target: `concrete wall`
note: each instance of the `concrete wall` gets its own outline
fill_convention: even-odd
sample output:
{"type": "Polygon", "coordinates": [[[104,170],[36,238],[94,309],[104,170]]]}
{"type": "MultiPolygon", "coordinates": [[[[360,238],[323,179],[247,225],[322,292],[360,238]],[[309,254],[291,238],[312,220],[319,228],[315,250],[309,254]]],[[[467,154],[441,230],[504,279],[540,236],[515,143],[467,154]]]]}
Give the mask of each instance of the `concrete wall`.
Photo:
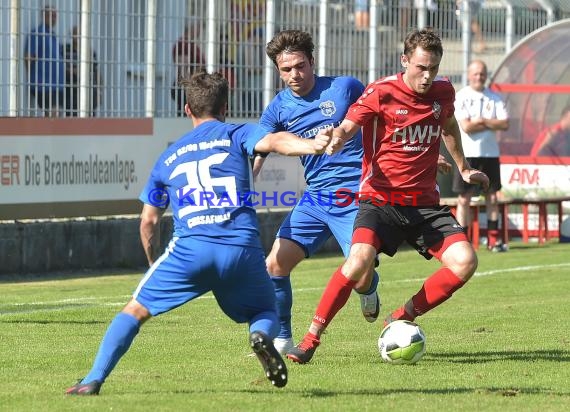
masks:
{"type": "MultiPolygon", "coordinates": [[[[147,265],[139,237],[139,218],[136,214],[127,216],[113,216],[101,218],[60,219],[29,221],[6,221],[0,223],[0,274],[25,274],[63,271],[123,268],[143,270],[147,265]]],[[[258,212],[259,223],[263,247],[268,254],[274,240],[275,234],[286,212],[258,212]]],[[[161,241],[164,248],[171,237],[172,221],[171,216],[164,216],[161,227],[161,241]]],[[[320,251],[340,253],[340,248],[332,237],[320,251]]]]}

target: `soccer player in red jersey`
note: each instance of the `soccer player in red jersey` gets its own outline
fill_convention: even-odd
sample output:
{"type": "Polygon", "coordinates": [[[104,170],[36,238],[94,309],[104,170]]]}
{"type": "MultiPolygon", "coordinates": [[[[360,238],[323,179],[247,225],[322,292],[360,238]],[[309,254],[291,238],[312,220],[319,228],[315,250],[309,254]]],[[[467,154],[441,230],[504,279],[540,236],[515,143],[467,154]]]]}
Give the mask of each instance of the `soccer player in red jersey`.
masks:
{"type": "Polygon", "coordinates": [[[327,154],[335,154],[362,126],[364,152],[358,214],[355,221],[350,256],[333,274],[322,296],[308,332],[301,343],[287,352],[287,357],[298,363],[309,362],[320,342],[320,336],[336,314],[346,303],[354,285],[371,267],[377,254],[382,252],[392,257],[404,240],[427,259],[435,256],[443,265],[427,278],[420,290],[403,306],[391,313],[386,319],[385,324],[397,319],[412,320],[444,302],[472,276],[477,266],[477,257],[462,228],[455,219],[447,206],[439,206],[439,192],[436,180],[440,141],[442,139],[466,182],[480,185],[487,191],[489,180],[485,174],[469,166],[462,149],[460,131],[454,115],[454,88],[448,80],[437,76],[443,52],[440,38],[431,29],[413,30],[405,40],[401,62],[404,72],[378,80],[367,86],[362,96],[350,108],[341,125],[333,130],[333,138],[327,149],[327,154]]]}

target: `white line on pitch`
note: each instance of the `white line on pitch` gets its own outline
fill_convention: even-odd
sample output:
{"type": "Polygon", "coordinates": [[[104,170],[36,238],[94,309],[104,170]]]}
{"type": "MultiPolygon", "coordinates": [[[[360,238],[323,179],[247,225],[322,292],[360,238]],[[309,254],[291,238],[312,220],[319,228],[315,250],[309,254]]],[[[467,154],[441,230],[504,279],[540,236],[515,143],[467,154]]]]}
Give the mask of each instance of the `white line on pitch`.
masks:
{"type": "MultiPolygon", "coordinates": [[[[14,303],[4,304],[0,306],[0,316],[22,314],[27,314],[67,310],[76,309],[82,307],[123,306],[131,295],[113,296],[109,296],[100,298],[92,297],[70,298],[46,302],[14,303]],[[25,306],[54,305],[63,304],[63,306],[50,308],[34,309],[22,311],[11,311],[2,313],[2,308],[25,306]],[[118,298],[125,299],[123,302],[102,302],[103,300],[116,299],[118,298]],[[71,306],[64,305],[66,303],[70,304],[77,303],[85,303],[85,305],[71,306]]],[[[518,272],[533,270],[540,270],[564,267],[570,267],[570,263],[559,263],[559,264],[524,266],[491,270],[481,272],[477,272],[473,275],[476,277],[490,276],[503,273],[518,272]]],[[[426,278],[418,278],[417,279],[381,280],[387,283],[398,283],[421,282],[426,278]]],[[[293,289],[295,293],[305,292],[323,289],[325,285],[319,287],[293,289]]],[[[210,294],[197,298],[199,299],[210,299],[214,297],[210,294]]]]}

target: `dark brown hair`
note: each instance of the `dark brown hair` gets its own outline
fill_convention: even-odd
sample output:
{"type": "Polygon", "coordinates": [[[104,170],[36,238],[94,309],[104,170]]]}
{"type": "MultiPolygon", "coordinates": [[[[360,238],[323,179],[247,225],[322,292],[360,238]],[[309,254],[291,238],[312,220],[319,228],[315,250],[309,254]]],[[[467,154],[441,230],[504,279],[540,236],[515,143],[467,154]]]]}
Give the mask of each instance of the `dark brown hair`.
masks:
{"type": "Polygon", "coordinates": [[[202,118],[210,116],[217,117],[222,114],[226,106],[228,99],[228,81],[219,73],[208,74],[206,71],[201,70],[188,77],[183,78],[180,82],[185,91],[186,101],[194,115],[198,118],[202,118]]]}
{"type": "Polygon", "coordinates": [[[440,37],[430,28],[425,28],[420,30],[416,29],[410,32],[407,36],[404,42],[404,53],[409,59],[418,46],[427,51],[436,53],[443,57],[443,49],[440,37]]]}
{"type": "Polygon", "coordinates": [[[311,35],[306,32],[298,30],[286,30],[277,33],[267,45],[266,48],[266,54],[273,62],[277,67],[277,57],[284,52],[303,52],[312,63],[313,59],[314,44],[311,35]]]}

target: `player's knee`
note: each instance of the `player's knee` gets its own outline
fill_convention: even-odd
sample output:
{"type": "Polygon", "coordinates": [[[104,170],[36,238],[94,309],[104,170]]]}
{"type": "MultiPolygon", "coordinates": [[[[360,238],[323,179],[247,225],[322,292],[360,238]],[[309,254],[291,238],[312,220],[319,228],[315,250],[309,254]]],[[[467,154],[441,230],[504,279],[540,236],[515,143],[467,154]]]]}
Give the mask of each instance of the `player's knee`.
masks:
{"type": "Polygon", "coordinates": [[[152,316],[147,308],[139,303],[135,299],[131,299],[123,309],[122,312],[129,314],[138,320],[142,324],[152,316]]]}
{"type": "Polygon", "coordinates": [[[267,270],[272,276],[275,272],[276,274],[276,270],[278,267],[275,257],[271,252],[266,258],[266,264],[267,270]]]}
{"type": "Polygon", "coordinates": [[[469,280],[477,268],[478,263],[477,256],[471,244],[467,241],[461,241],[451,244],[443,253],[441,259],[442,264],[453,272],[457,276],[464,281],[469,280]]]}
{"type": "Polygon", "coordinates": [[[473,250],[465,248],[467,249],[462,252],[455,255],[453,259],[448,266],[458,277],[464,281],[468,280],[472,277],[476,270],[478,265],[478,260],[477,256],[473,250]]]}
{"type": "Polygon", "coordinates": [[[351,255],[344,264],[342,268],[342,273],[350,279],[357,281],[361,279],[365,274],[370,273],[371,262],[364,256],[357,255],[355,256],[351,255]]]}
{"type": "Polygon", "coordinates": [[[278,239],[273,245],[272,249],[266,259],[266,266],[270,275],[277,276],[288,276],[295,266],[306,257],[303,249],[294,242],[282,239],[278,239]]]}
{"type": "Polygon", "coordinates": [[[278,259],[278,254],[270,253],[266,259],[266,264],[268,273],[273,276],[285,276],[290,274],[291,268],[289,268],[287,264],[285,264],[278,259]]]}
{"type": "Polygon", "coordinates": [[[266,264],[268,273],[272,276],[284,276],[289,275],[292,269],[286,264],[278,259],[276,255],[269,255],[266,259],[266,264]]]}

